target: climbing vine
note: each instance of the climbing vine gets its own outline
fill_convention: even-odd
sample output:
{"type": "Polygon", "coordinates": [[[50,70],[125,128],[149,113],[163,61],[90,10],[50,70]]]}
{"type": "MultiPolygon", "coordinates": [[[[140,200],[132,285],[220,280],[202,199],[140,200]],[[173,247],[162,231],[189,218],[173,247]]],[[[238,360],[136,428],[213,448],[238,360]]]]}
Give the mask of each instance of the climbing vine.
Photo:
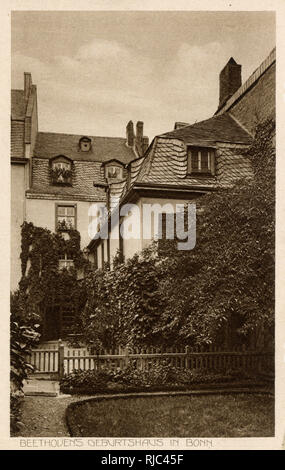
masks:
{"type": "Polygon", "coordinates": [[[73,229],[69,230],[63,234],[59,232],[54,233],[45,228],[34,226],[32,223],[24,222],[21,233],[22,238],[21,243],[21,261],[22,277],[20,281],[18,290],[12,296],[11,307],[15,313],[20,314],[24,317],[32,313],[39,315],[43,334],[44,316],[50,314],[55,307],[58,311],[69,308],[72,312],[81,308],[85,301],[85,292],[81,280],[89,267],[89,263],[85,258],[80,248],[80,235],[78,231],[73,229]],[[59,264],[60,259],[64,259],[65,255],[68,260],[73,260],[73,266],[66,268],[60,269],[59,264]]]}

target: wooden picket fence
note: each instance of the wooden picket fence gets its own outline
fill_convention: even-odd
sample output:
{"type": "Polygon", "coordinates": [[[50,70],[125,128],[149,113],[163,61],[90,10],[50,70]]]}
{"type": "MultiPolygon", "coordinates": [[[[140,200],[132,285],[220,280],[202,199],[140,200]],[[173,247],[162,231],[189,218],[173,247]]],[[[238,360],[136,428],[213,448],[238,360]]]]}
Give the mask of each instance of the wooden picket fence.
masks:
{"type": "Polygon", "coordinates": [[[121,348],[109,350],[104,349],[95,353],[86,348],[69,348],[60,343],[57,349],[33,349],[28,359],[30,363],[34,366],[35,373],[48,374],[53,374],[60,378],[65,374],[68,374],[76,370],[98,370],[103,369],[114,370],[126,368],[131,360],[139,370],[148,370],[155,365],[165,361],[173,366],[180,368],[193,370],[216,371],[227,369],[231,369],[256,370],[260,371],[272,369],[274,361],[274,354],[270,352],[251,351],[244,348],[229,351],[225,351],[213,346],[196,348],[186,347],[181,349],[175,347],[162,350],[158,348],[152,348],[136,349],[130,350],[121,348]]]}

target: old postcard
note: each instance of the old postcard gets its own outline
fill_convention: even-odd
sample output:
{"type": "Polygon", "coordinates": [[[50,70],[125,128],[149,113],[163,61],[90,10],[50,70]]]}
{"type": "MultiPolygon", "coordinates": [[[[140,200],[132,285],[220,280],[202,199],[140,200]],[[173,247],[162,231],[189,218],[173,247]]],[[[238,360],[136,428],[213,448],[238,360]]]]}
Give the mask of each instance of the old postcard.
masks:
{"type": "Polygon", "coordinates": [[[3,248],[1,279],[2,299],[2,385],[0,448],[27,450],[61,449],[109,451],[99,463],[140,468],[143,462],[130,452],[141,449],[149,451],[144,466],[181,464],[177,450],[282,449],[285,429],[284,396],[284,230],[283,226],[284,142],[284,3],[264,0],[247,6],[246,2],[144,2],[75,2],[63,10],[50,0],[44,10],[28,2],[8,2],[1,17],[3,62],[2,100],[3,156],[1,244],[3,248]],[[170,451],[160,463],[155,450],[170,451]],[[124,457],[115,455],[116,450],[125,450],[124,457]]]}

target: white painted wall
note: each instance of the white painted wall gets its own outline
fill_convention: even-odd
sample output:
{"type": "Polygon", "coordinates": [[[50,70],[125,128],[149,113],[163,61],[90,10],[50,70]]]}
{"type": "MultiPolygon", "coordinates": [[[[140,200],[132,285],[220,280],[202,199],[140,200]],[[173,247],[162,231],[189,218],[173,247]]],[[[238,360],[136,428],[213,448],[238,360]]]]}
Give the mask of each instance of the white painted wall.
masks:
{"type": "Polygon", "coordinates": [[[56,204],[77,204],[77,229],[80,233],[81,237],[81,249],[85,248],[91,240],[88,233],[88,227],[90,222],[89,213],[88,215],[89,207],[94,203],[90,202],[69,200],[67,201],[62,200],[32,199],[26,199],[26,220],[33,223],[34,225],[46,228],[54,232],[56,227],[56,209],[55,211],[56,204]]]}

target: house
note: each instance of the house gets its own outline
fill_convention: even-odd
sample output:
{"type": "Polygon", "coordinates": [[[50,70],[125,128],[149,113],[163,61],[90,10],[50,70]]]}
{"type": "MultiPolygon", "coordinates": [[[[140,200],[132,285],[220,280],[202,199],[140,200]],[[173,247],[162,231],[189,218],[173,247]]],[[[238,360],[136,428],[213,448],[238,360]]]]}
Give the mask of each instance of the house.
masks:
{"type": "MultiPolygon", "coordinates": [[[[127,138],[113,137],[105,137],[44,132],[38,131],[37,100],[37,90],[30,73],[24,73],[24,90],[12,90],[11,137],[11,201],[11,290],[15,291],[21,278],[21,226],[24,221],[31,222],[36,226],[46,228],[53,232],[59,230],[63,232],[75,227],[80,233],[82,250],[91,242],[88,234],[89,210],[93,203],[105,203],[107,196],[106,189],[111,182],[118,184],[126,178],[126,165],[131,161],[142,156],[148,145],[148,138],[143,135],[143,123],[138,121],[135,133],[132,121],[129,121],[127,138]]],[[[61,262],[62,267],[68,267],[72,262],[63,254],[61,262]]]]}
{"type": "MultiPolygon", "coordinates": [[[[241,66],[231,58],[220,74],[220,97],[216,113],[208,119],[194,124],[176,122],[173,130],[155,137],[150,145],[143,131],[143,123],[138,120],[135,130],[132,120],[126,125],[126,138],[67,134],[38,131],[37,106],[37,91],[30,74],[24,73],[24,90],[12,90],[11,141],[12,186],[11,229],[11,290],[15,290],[21,278],[21,224],[26,221],[54,232],[59,231],[68,236],[68,230],[73,227],[79,231],[81,238],[81,248],[97,268],[102,268],[107,261],[112,268],[114,257],[118,254],[126,259],[148,246],[150,242],[165,230],[168,214],[176,213],[177,206],[195,202],[208,192],[232,185],[237,179],[252,177],[251,165],[244,155],[244,151],[251,144],[256,124],[275,114],[275,49],[265,60],[243,85],[241,81],[241,66]]],[[[58,266],[68,268],[74,263],[63,253],[58,266]]],[[[50,321],[58,317],[50,315],[50,321]]],[[[61,333],[57,333],[57,338],[62,337],[61,333]]]]}
{"type": "Polygon", "coordinates": [[[127,164],[127,173],[125,181],[110,183],[108,188],[109,196],[108,218],[101,222],[100,231],[104,233],[104,238],[97,234],[89,244],[88,248],[99,269],[107,261],[112,267],[112,261],[118,250],[122,257],[127,258],[142,250],[157,236],[162,229],[159,225],[164,224],[165,217],[159,214],[175,213],[177,205],[195,201],[207,192],[230,186],[238,179],[252,176],[250,162],[244,156],[244,151],[251,143],[257,124],[275,115],[275,48],[243,85],[241,79],[241,67],[232,57],[220,73],[219,81],[220,89],[219,103],[216,113],[208,119],[191,125],[183,122],[175,123],[174,130],[155,137],[145,154],[141,158],[135,159],[127,164]],[[153,216],[146,219],[144,215],[145,208],[154,212],[153,216]],[[124,236],[128,230],[133,231],[135,225],[135,236],[124,236]],[[110,213],[114,213],[116,217],[110,217],[110,213]]]}

